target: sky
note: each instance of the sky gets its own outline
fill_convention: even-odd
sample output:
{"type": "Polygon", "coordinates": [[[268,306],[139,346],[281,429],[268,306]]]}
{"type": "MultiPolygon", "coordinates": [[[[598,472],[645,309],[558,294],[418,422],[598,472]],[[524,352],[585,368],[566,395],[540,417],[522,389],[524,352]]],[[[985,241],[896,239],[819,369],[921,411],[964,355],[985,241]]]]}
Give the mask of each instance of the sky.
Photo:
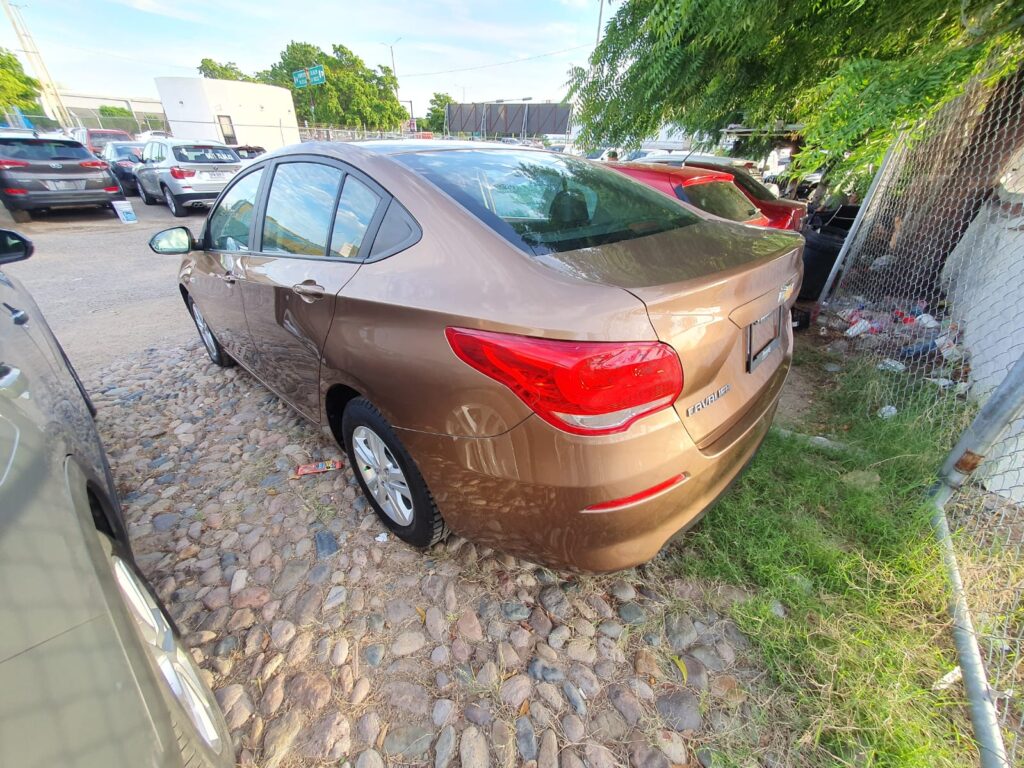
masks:
{"type": "MultiPolygon", "coordinates": [[[[595,44],[600,0],[399,0],[296,3],[268,0],[16,0],[57,87],[77,92],[126,97],[156,97],[154,77],[195,75],[201,58],[236,62],[246,73],[268,68],[291,40],[311,43],[328,52],[335,42],[349,47],[370,66],[390,65],[392,42],[401,100],[412,101],[416,116],[423,116],[434,91],[448,92],[458,101],[516,100],[531,96],[534,102],[557,101],[565,96],[568,69],[585,63],[595,44]]],[[[0,45],[17,52],[20,47],[6,16],[0,15],[0,45]]],[[[604,22],[614,10],[615,3],[604,8],[604,22]]]]}

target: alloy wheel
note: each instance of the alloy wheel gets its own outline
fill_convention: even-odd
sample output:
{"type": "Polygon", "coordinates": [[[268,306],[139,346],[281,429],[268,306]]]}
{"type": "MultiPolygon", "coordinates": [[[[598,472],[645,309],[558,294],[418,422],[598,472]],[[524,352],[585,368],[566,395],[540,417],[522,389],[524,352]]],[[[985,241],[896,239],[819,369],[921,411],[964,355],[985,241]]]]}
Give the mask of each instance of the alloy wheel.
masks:
{"type": "Polygon", "coordinates": [[[414,510],[411,490],[402,469],[385,443],[372,429],[362,425],[353,430],[352,443],[357,459],[357,466],[364,482],[377,503],[387,516],[400,526],[407,526],[412,523],[414,510]]]}

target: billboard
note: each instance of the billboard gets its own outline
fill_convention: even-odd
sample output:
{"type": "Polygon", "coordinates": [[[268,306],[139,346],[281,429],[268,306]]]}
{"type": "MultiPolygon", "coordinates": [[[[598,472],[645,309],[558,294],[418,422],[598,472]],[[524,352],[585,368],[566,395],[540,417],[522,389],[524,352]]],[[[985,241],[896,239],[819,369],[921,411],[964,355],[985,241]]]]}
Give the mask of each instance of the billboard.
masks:
{"type": "Polygon", "coordinates": [[[448,130],[452,133],[471,133],[491,135],[533,135],[566,133],[570,123],[571,106],[567,104],[519,102],[473,103],[447,105],[448,130]]]}

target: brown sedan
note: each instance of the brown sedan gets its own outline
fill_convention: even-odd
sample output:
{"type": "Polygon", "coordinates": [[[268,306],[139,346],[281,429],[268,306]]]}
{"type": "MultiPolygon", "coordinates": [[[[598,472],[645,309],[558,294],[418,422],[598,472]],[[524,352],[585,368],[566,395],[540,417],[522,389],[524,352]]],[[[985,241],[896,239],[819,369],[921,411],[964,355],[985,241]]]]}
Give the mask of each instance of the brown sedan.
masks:
{"type": "Polygon", "coordinates": [[[150,244],[159,253],[183,253],[179,288],[213,362],[223,366],[237,361],[346,448],[360,485],[387,528],[412,545],[429,546],[451,529],[478,542],[554,566],[613,571],[651,559],[670,536],[695,522],[750,460],[769,428],[792,356],[789,310],[801,280],[801,237],[713,220],[616,172],[573,157],[517,147],[423,141],[299,145],[262,156],[237,176],[216,203],[198,240],[183,227],[161,232],[150,244]]]}

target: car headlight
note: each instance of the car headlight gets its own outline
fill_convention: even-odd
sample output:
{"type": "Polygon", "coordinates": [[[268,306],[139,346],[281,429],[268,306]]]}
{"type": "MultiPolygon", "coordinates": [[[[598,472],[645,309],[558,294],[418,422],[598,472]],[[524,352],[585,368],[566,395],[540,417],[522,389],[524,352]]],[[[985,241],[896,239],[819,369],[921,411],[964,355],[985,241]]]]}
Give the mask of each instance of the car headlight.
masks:
{"type": "Polygon", "coordinates": [[[148,590],[127,563],[117,556],[112,556],[113,571],[117,582],[133,617],[144,645],[153,658],[172,694],[189,717],[194,727],[206,743],[218,754],[223,750],[223,741],[217,727],[216,706],[207,688],[200,678],[192,657],[176,640],[173,630],[148,590]]]}

